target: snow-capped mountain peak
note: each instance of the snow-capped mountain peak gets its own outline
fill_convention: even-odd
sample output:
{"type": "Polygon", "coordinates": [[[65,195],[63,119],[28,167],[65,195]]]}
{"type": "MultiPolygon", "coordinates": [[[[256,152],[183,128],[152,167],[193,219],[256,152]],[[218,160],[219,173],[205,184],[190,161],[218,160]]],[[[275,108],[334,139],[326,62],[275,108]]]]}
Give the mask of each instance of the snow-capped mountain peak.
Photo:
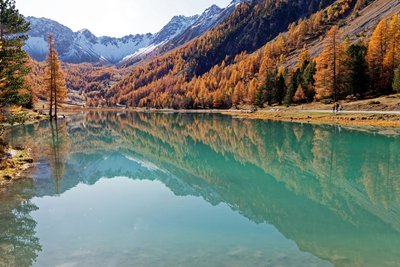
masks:
{"type": "Polygon", "coordinates": [[[160,32],[157,33],[154,40],[156,44],[172,39],[185,30],[191,26],[199,17],[200,16],[196,15],[194,16],[189,17],[183,16],[174,16],[168,24],[162,28],[160,32]]]}
{"type": "Polygon", "coordinates": [[[174,16],[157,34],[142,34],[130,35],[120,38],[116,38],[105,36],[97,37],[87,29],[83,29],[75,33],[67,27],[55,21],[46,18],[26,17],[27,21],[31,23],[31,29],[28,34],[29,38],[24,48],[35,59],[41,61],[45,59],[48,51],[47,37],[49,33],[53,33],[59,55],[62,61],[69,63],[96,62],[107,62],[113,64],[124,62],[128,59],[136,62],[138,57],[144,57],[156,49],[162,49],[167,50],[184,43],[202,34],[210,29],[227,16],[234,10],[233,5],[244,2],[249,0],[233,0],[230,6],[223,9],[215,5],[210,6],[200,15],[188,16],[174,16]],[[171,43],[170,42],[176,39],[176,41],[171,43]]]}
{"type": "Polygon", "coordinates": [[[70,63],[93,62],[105,61],[104,59],[110,63],[115,64],[119,62],[129,55],[137,54],[141,54],[145,51],[149,51],[170,40],[188,28],[196,21],[199,16],[190,16],[192,17],[178,16],[173,17],[169,23],[156,34],[142,34],[130,35],[120,38],[116,38],[105,36],[97,37],[87,29],[83,29],[75,33],[67,27],[49,19],[43,18],[28,17],[26,18],[31,24],[31,30],[28,34],[29,38],[24,49],[34,58],[40,61],[44,60],[47,54],[48,49],[47,38],[48,33],[53,33],[55,38],[56,46],[62,61],[70,63]]]}
{"type": "Polygon", "coordinates": [[[217,20],[223,9],[219,7],[216,5],[212,5],[212,6],[208,8],[202,13],[191,27],[192,28],[200,27],[205,29],[209,29],[211,25],[213,25],[215,21],[216,20],[217,20]]]}

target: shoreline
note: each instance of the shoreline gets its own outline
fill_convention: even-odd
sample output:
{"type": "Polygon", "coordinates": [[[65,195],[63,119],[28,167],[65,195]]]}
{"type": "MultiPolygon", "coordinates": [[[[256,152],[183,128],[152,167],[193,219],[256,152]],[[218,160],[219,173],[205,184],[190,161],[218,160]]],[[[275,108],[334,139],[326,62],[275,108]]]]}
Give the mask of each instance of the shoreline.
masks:
{"type": "MultiPolygon", "coordinates": [[[[8,144],[6,139],[4,144],[0,144],[4,150],[3,156],[0,155],[0,188],[10,185],[13,181],[28,178],[23,174],[34,166],[34,158],[31,152],[31,149],[21,145],[13,147],[8,144]]],[[[8,131],[14,127],[18,127],[24,125],[31,125],[47,119],[49,117],[32,111],[28,111],[29,119],[23,124],[14,124],[16,125],[3,124],[4,128],[4,132],[8,131]]],[[[1,137],[0,135],[0,141],[3,142],[1,137]]]]}
{"type": "Polygon", "coordinates": [[[342,125],[343,126],[369,127],[392,128],[400,128],[400,115],[392,114],[373,114],[375,113],[366,114],[354,112],[355,113],[340,113],[336,114],[323,112],[302,110],[297,111],[267,112],[264,110],[252,113],[232,111],[221,112],[224,114],[246,119],[258,119],[276,121],[295,122],[317,124],[342,125]]]}
{"type": "Polygon", "coordinates": [[[397,128],[400,128],[400,111],[398,115],[397,113],[392,111],[372,111],[356,110],[346,111],[335,114],[332,112],[328,112],[325,110],[304,110],[292,108],[286,108],[281,110],[275,109],[261,109],[252,113],[249,109],[243,109],[235,110],[231,109],[227,110],[205,109],[190,110],[184,109],[181,110],[167,109],[123,108],[82,108],[80,109],[66,109],[65,113],[69,114],[81,111],[112,111],[131,112],[154,113],[201,114],[220,114],[245,119],[256,119],[276,121],[294,122],[318,124],[324,124],[348,126],[363,127],[397,128]]]}

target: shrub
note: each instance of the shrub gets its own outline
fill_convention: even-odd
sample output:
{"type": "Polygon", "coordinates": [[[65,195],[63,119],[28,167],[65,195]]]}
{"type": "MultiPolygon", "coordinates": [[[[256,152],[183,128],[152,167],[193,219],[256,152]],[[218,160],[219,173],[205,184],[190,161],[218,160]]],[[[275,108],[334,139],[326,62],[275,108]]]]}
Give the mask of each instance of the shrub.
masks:
{"type": "Polygon", "coordinates": [[[321,103],[326,104],[332,104],[333,103],[333,99],[329,98],[323,98],[325,99],[321,99],[321,103]]]}
{"type": "Polygon", "coordinates": [[[348,95],[346,98],[346,101],[349,102],[356,101],[358,98],[356,96],[352,95],[348,95]]]}
{"type": "Polygon", "coordinates": [[[4,117],[4,121],[12,126],[16,124],[25,124],[25,123],[28,119],[28,114],[25,112],[19,107],[11,107],[6,113],[4,117]]]}

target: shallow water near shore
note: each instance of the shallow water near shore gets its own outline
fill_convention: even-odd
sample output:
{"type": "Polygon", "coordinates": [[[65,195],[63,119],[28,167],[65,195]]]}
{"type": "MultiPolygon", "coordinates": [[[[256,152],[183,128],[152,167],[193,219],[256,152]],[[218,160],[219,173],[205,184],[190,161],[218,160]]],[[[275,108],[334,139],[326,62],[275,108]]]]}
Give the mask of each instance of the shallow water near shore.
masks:
{"type": "Polygon", "coordinates": [[[9,188],[0,192],[0,266],[398,266],[400,259],[400,138],[330,126],[239,119],[216,114],[168,114],[124,112],[91,112],[82,113],[57,123],[44,122],[12,129],[6,138],[14,145],[24,144],[32,148],[37,164],[30,176],[34,179],[18,181],[9,188]]]}

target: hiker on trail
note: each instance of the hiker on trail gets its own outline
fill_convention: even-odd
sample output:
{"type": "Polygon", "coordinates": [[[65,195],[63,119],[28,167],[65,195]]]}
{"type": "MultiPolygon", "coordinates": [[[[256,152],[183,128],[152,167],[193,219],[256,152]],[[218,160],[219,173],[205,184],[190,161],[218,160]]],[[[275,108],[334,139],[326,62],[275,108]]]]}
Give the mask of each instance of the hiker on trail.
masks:
{"type": "Polygon", "coordinates": [[[336,114],[337,110],[337,103],[335,102],[333,106],[333,108],[332,112],[336,114]]]}

